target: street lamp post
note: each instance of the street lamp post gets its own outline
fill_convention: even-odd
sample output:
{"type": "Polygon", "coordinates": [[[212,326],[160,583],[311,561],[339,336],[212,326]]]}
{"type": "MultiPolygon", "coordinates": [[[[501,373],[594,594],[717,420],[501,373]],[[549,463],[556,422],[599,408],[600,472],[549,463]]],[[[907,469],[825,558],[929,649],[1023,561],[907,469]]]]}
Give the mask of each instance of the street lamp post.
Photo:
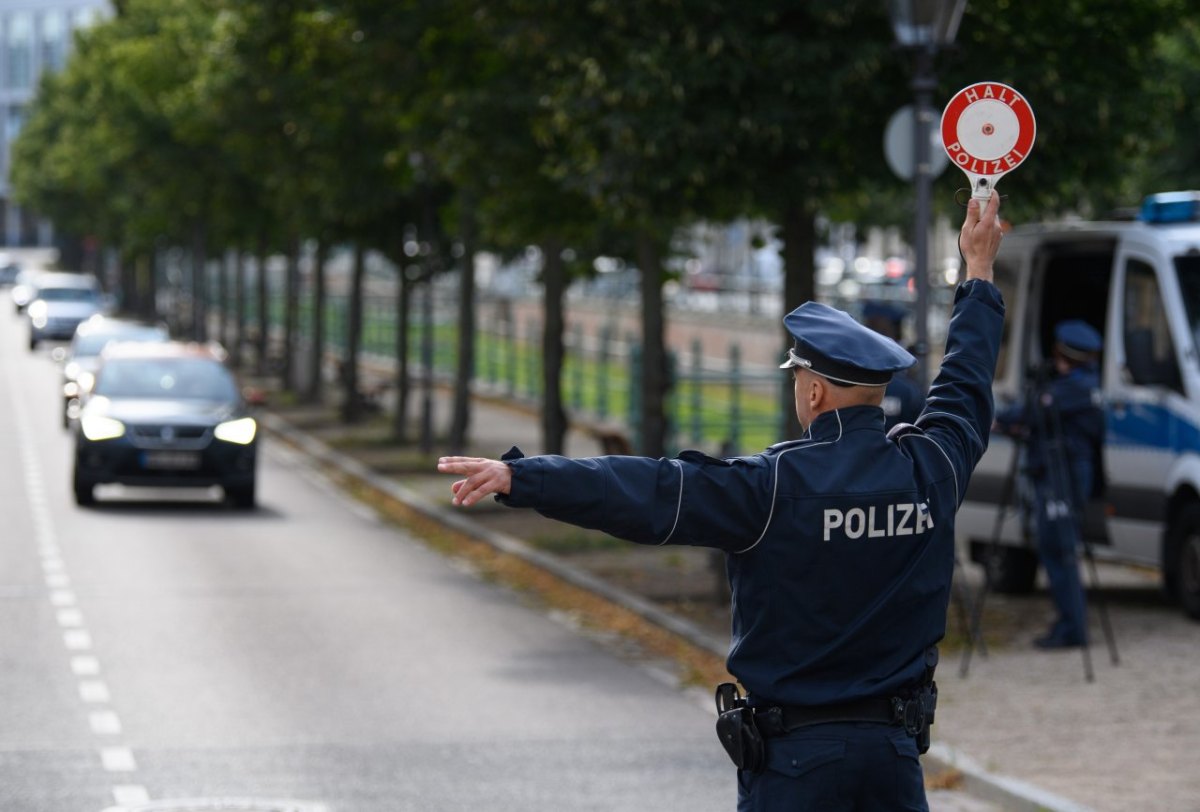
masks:
{"type": "Polygon", "coordinates": [[[890,0],[890,15],[897,43],[914,56],[914,72],[911,86],[915,96],[915,108],[913,120],[914,177],[916,206],[913,239],[916,310],[915,316],[918,384],[924,391],[929,385],[928,357],[929,233],[933,172],[931,166],[931,129],[933,125],[932,94],[936,86],[934,59],[939,50],[953,43],[967,0],[890,0]]]}

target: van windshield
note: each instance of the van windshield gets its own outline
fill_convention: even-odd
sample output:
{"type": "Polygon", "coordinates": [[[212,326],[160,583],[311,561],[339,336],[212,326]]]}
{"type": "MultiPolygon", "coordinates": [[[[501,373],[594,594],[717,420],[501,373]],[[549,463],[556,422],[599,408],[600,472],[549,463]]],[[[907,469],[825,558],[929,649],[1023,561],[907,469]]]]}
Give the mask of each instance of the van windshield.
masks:
{"type": "Polygon", "coordinates": [[[1192,338],[1194,347],[1200,348],[1200,255],[1175,256],[1175,264],[1179,285],[1186,311],[1189,325],[1189,331],[1192,338]]]}

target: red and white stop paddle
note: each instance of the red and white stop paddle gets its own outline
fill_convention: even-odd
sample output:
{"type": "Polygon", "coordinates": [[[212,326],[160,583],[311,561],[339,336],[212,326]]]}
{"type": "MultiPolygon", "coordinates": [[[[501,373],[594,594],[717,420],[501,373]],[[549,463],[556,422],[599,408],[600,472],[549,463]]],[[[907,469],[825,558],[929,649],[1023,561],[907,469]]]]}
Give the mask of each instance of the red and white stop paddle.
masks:
{"type": "Polygon", "coordinates": [[[948,103],[942,115],[941,130],[943,144],[951,162],[966,174],[970,183],[972,196],[983,201],[989,200],[993,188],[1001,177],[1021,164],[1030,154],[1036,135],[1036,124],[1033,112],[1027,100],[1010,86],[996,82],[979,82],[963,88],[948,103]]]}

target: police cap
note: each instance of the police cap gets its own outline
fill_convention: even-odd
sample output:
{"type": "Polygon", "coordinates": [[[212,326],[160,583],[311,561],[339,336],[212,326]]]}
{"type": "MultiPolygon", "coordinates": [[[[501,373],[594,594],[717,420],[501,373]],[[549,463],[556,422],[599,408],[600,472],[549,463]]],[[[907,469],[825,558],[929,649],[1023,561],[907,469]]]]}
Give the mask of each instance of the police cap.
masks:
{"type": "Polygon", "coordinates": [[[1055,327],[1055,339],[1064,353],[1070,357],[1085,358],[1101,351],[1103,344],[1102,337],[1098,331],[1085,321],[1077,319],[1062,321],[1055,327]]]}
{"type": "Polygon", "coordinates": [[[906,317],[906,311],[898,305],[886,302],[872,300],[864,303],[863,308],[863,320],[879,319],[898,324],[906,317]]]}
{"type": "Polygon", "coordinates": [[[807,302],[784,317],[784,325],[795,341],[780,369],[802,367],[838,383],[868,386],[885,386],[890,380],[894,372],[910,368],[917,360],[896,342],[862,325],[844,312],[820,303],[807,302]]]}

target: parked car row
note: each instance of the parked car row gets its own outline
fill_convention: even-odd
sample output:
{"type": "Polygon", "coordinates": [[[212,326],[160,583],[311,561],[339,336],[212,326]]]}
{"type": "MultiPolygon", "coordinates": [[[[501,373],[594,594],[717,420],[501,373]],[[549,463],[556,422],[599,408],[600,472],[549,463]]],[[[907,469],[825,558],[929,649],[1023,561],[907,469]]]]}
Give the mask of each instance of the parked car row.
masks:
{"type": "Polygon", "coordinates": [[[51,355],[61,363],[61,423],[74,437],[73,492],[77,505],[90,506],[96,503],[96,486],[114,484],[138,487],[222,487],[227,500],[240,509],[255,507],[258,424],[248,410],[260,399],[244,396],[219,345],[172,340],[164,324],[106,315],[103,295],[93,276],[42,272],[27,281],[35,294],[19,310],[24,310],[29,323],[31,351],[43,340],[70,339],[51,355]],[[86,314],[86,304],[97,303],[99,309],[86,314]]]}

